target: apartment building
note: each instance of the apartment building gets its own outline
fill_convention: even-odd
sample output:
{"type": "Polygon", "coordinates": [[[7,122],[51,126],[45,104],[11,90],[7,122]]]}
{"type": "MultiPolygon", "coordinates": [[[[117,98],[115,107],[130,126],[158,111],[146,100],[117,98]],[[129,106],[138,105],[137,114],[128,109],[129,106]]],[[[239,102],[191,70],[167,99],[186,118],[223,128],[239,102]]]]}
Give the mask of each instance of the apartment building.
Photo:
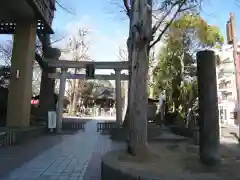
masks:
{"type": "Polygon", "coordinates": [[[237,105],[237,95],[236,86],[235,71],[233,55],[233,49],[231,45],[224,45],[221,49],[221,50],[216,51],[216,53],[219,57],[217,61],[216,71],[217,75],[217,84],[218,96],[219,116],[220,122],[226,125],[235,125],[235,121],[234,116],[235,108],[237,105]]]}

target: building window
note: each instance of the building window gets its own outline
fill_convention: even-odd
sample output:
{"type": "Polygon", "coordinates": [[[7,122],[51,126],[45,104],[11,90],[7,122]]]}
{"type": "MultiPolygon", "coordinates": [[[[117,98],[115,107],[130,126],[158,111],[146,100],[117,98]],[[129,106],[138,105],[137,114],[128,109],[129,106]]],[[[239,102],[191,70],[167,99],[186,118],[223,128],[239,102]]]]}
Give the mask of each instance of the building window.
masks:
{"type": "Polygon", "coordinates": [[[227,111],[228,110],[224,109],[224,120],[227,120],[227,111]]]}
{"type": "Polygon", "coordinates": [[[219,116],[221,123],[222,123],[227,120],[227,109],[223,108],[225,107],[220,106],[219,109],[219,116]]]}
{"type": "Polygon", "coordinates": [[[233,100],[232,93],[233,92],[229,92],[225,93],[227,92],[222,92],[221,95],[221,99],[223,100],[227,100],[232,101],[233,100]]]}
{"type": "Polygon", "coordinates": [[[225,89],[232,88],[232,82],[230,81],[224,81],[220,83],[219,82],[219,86],[218,84],[219,89],[225,89]]]}
{"type": "Polygon", "coordinates": [[[223,73],[222,71],[218,73],[218,78],[222,78],[224,75],[224,71],[223,73]]]}

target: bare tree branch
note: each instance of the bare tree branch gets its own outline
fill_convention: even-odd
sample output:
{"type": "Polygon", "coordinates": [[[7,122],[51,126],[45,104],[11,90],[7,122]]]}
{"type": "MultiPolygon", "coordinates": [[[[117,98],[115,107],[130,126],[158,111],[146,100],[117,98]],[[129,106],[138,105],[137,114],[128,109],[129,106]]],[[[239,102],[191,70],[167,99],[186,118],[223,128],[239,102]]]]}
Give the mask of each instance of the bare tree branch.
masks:
{"type": "Polygon", "coordinates": [[[77,14],[75,14],[70,10],[68,9],[57,0],[56,3],[60,8],[66,12],[75,16],[77,14]]]}
{"type": "MultiPolygon", "coordinates": [[[[165,15],[162,16],[155,24],[152,29],[152,34],[156,33],[156,32],[160,27],[162,23],[163,23],[167,16],[169,16],[169,15],[172,11],[172,9],[177,5],[173,5],[165,14],[165,15]]],[[[156,16],[155,18],[157,18],[156,16]]]]}
{"type": "Polygon", "coordinates": [[[130,17],[130,9],[131,11],[130,4],[131,0],[123,0],[124,6],[126,10],[127,16],[130,17]]]}
{"type": "MultiPolygon", "coordinates": [[[[172,23],[173,21],[181,11],[182,6],[183,7],[187,0],[183,0],[179,5],[178,3],[178,7],[173,16],[170,20],[161,31],[156,40],[155,40],[150,44],[150,48],[151,48],[155,45],[160,41],[164,34],[172,23]]],[[[161,22],[158,22],[158,25],[153,27],[156,27],[154,28],[156,29],[152,30],[156,32],[157,29],[155,28],[157,27],[159,28],[163,21],[167,16],[165,16],[164,19],[163,18],[161,22]]],[[[175,4],[169,9],[171,10],[167,12],[167,15],[169,15],[174,7],[177,5],[175,4]]]]}
{"type": "MultiPolygon", "coordinates": [[[[200,4],[201,0],[199,0],[199,4],[197,1],[179,0],[163,0],[161,1],[157,0],[153,0],[152,4],[153,4],[153,11],[152,15],[157,21],[152,28],[152,36],[156,35],[157,31],[160,31],[155,40],[154,39],[150,45],[150,48],[157,44],[161,39],[173,21],[180,13],[196,8],[200,4]],[[160,29],[163,25],[163,29],[161,31],[160,29]]],[[[123,0],[123,3],[128,16],[130,15],[131,7],[131,0],[123,0]]]]}
{"type": "Polygon", "coordinates": [[[128,59],[128,54],[127,49],[126,49],[119,47],[118,54],[118,59],[121,61],[127,61],[128,59]]]}
{"type": "MultiPolygon", "coordinates": [[[[90,32],[88,29],[84,28],[79,28],[76,32],[76,33],[69,37],[64,49],[62,51],[62,55],[66,57],[68,59],[72,61],[77,61],[90,60],[88,53],[90,47],[90,43],[89,36],[90,32]]],[[[68,87],[66,90],[67,96],[69,97],[70,101],[70,113],[71,113],[75,114],[78,103],[78,101],[84,88],[86,84],[86,80],[79,80],[73,79],[67,81],[68,87]]],[[[77,73],[83,69],[76,69],[71,73],[77,73]]]]}

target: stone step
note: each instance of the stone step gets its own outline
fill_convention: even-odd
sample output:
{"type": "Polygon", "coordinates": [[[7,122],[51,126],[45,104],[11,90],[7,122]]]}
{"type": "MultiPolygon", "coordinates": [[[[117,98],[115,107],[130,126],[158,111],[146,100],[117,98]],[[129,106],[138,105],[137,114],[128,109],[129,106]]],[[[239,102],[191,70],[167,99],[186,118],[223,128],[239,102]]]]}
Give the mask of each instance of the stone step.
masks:
{"type": "Polygon", "coordinates": [[[127,130],[124,128],[112,128],[110,132],[110,137],[112,140],[121,141],[126,141],[127,137],[127,130]]]}
{"type": "Polygon", "coordinates": [[[174,134],[175,133],[168,132],[164,131],[166,132],[162,132],[161,135],[153,137],[148,140],[153,141],[159,141],[163,142],[161,141],[174,142],[178,142],[189,141],[189,139],[185,137],[174,134]]]}
{"type": "Polygon", "coordinates": [[[161,127],[149,127],[148,130],[148,139],[150,139],[154,137],[160,136],[162,133],[163,132],[161,127]]]}
{"type": "MultiPolygon", "coordinates": [[[[111,139],[113,140],[117,140],[122,141],[123,139],[123,141],[127,139],[127,130],[124,128],[113,128],[110,133],[111,135],[111,139]]],[[[170,130],[166,128],[162,127],[156,127],[152,126],[154,127],[148,127],[148,139],[150,139],[161,136],[162,133],[165,132],[170,132],[170,130]]]]}

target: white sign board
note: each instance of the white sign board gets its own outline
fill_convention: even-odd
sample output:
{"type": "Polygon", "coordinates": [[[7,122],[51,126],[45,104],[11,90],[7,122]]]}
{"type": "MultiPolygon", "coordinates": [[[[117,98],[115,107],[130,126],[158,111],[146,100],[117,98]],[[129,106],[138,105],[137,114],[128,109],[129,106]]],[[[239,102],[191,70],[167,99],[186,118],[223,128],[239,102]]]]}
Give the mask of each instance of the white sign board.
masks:
{"type": "Polygon", "coordinates": [[[56,127],[56,112],[54,111],[48,111],[48,128],[51,129],[55,129],[56,127]]]}

